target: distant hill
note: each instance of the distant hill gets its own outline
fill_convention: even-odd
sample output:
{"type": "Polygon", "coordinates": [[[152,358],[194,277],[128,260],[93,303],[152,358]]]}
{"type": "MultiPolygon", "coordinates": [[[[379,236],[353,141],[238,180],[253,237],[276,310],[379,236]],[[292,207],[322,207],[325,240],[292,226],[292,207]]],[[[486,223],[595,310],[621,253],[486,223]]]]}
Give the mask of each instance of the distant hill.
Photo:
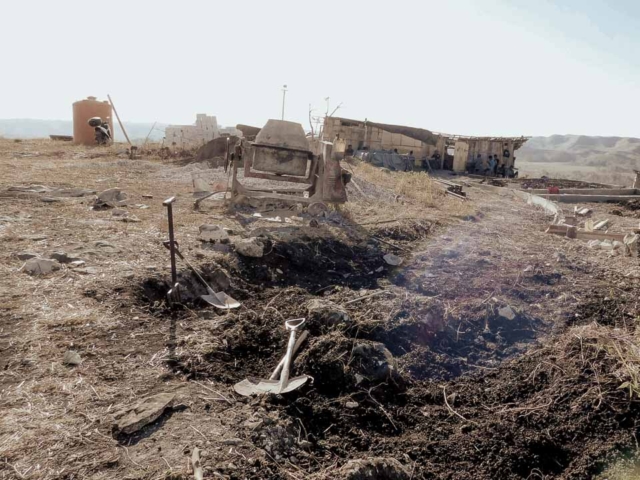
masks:
{"type": "MultiPolygon", "coordinates": [[[[11,138],[20,138],[24,139],[33,138],[47,138],[51,135],[72,135],[73,131],[72,121],[60,120],[18,119],[0,119],[0,137],[11,138]]],[[[136,141],[145,140],[151,129],[154,123],[123,122],[131,141],[136,141]]],[[[155,127],[150,136],[150,141],[161,141],[164,136],[164,131],[167,125],[158,123],[155,127]]],[[[125,141],[125,137],[116,121],[115,132],[115,137],[117,141],[125,141]]]]}
{"type": "Polygon", "coordinates": [[[533,137],[516,153],[518,161],[541,163],[565,163],[580,166],[606,167],[620,169],[640,169],[640,139],[629,137],[605,137],[574,135],[554,135],[547,137],[533,137]]]}

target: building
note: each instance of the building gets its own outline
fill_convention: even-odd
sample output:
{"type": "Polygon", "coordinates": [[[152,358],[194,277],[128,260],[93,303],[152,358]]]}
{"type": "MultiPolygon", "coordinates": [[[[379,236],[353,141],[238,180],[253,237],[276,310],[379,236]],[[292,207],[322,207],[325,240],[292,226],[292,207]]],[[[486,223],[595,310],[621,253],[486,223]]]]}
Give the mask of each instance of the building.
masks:
{"type": "Polygon", "coordinates": [[[202,146],[211,140],[220,136],[220,131],[217,122],[216,116],[209,116],[205,114],[197,114],[195,125],[171,125],[166,128],[165,133],[165,146],[175,146],[179,148],[190,148],[202,146]]]}
{"type": "Polygon", "coordinates": [[[438,168],[464,172],[468,163],[480,155],[487,160],[489,155],[497,156],[499,164],[513,168],[515,159],[515,151],[527,141],[527,137],[478,137],[446,134],[433,132],[424,129],[404,126],[377,123],[366,120],[362,121],[336,117],[326,117],[322,134],[324,139],[331,141],[337,136],[342,139],[355,150],[397,150],[399,154],[407,154],[412,151],[416,159],[416,166],[422,166],[422,160],[432,158],[437,152],[440,164],[438,168]]]}

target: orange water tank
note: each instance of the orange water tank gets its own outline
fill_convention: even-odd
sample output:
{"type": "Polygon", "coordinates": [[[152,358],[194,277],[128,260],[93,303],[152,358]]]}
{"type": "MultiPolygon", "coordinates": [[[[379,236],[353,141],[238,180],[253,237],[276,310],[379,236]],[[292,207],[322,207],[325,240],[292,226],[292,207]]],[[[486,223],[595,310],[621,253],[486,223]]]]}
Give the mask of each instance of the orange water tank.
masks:
{"type": "Polygon", "coordinates": [[[88,124],[88,120],[93,117],[99,117],[108,122],[113,136],[114,129],[112,119],[112,109],[109,101],[97,101],[96,97],[90,97],[73,103],[73,140],[75,144],[92,145],[96,145],[94,128],[88,124]]]}

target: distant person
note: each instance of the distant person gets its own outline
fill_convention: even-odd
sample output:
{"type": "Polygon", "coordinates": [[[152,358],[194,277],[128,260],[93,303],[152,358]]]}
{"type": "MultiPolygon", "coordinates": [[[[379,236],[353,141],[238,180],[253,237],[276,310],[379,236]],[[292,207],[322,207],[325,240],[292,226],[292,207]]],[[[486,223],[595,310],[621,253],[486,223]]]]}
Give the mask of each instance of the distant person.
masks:
{"type": "Polygon", "coordinates": [[[415,164],[415,158],[414,153],[411,149],[407,158],[408,161],[406,162],[408,163],[407,167],[407,171],[412,171],[415,164]]]}
{"type": "Polygon", "coordinates": [[[488,166],[489,167],[485,170],[485,174],[488,173],[492,176],[496,165],[496,163],[493,155],[489,155],[488,166]]]}
{"type": "Polygon", "coordinates": [[[474,170],[475,173],[482,173],[484,169],[483,162],[482,154],[478,152],[478,154],[475,161],[474,170]]]}
{"type": "Polygon", "coordinates": [[[354,152],[354,150],[351,144],[349,144],[345,152],[345,155],[348,156],[353,156],[354,152]]]}

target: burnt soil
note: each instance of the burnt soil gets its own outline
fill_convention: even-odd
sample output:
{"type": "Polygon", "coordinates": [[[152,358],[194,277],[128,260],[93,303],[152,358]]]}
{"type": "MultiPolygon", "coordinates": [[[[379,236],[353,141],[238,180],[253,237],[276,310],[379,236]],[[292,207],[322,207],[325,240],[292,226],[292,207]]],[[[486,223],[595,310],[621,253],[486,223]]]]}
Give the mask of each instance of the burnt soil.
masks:
{"type": "MultiPolygon", "coordinates": [[[[463,304],[461,312],[450,313],[447,300],[460,299],[462,290],[477,298],[469,279],[483,270],[475,261],[466,263],[453,251],[431,260],[449,281],[416,283],[410,267],[401,273],[380,260],[384,250],[378,241],[358,245],[301,237],[290,243],[264,238],[270,255],[263,259],[243,259],[223,265],[232,280],[225,290],[244,303],[241,310],[224,315],[213,314],[206,347],[196,353],[184,350],[169,361],[174,372],[192,380],[212,380],[230,385],[246,378],[267,378],[285,348],[284,319],[308,317],[307,302],[316,298],[340,304],[369,291],[403,288],[402,298],[380,295],[347,306],[349,320],[335,325],[309,321],[310,336],[295,362],[293,374],[311,374],[314,383],[288,395],[239,400],[279,418],[246,434],[255,445],[264,447],[268,455],[231,471],[221,466],[217,471],[228,478],[290,478],[278,461],[292,458],[306,473],[327,478],[345,478],[330,465],[342,465],[347,458],[388,457],[400,459],[413,478],[446,479],[591,478],[621,454],[633,448],[639,406],[603,376],[617,367],[603,351],[586,352],[579,337],[562,335],[571,327],[594,323],[634,333],[638,316],[637,291],[630,287],[612,296],[593,296],[560,315],[552,325],[540,317],[517,311],[511,320],[501,316],[491,296],[463,304]],[[396,359],[392,373],[381,378],[372,373],[384,358],[364,359],[353,353],[361,345],[383,344],[396,359]],[[560,344],[541,341],[552,330],[560,344]]],[[[518,285],[504,285],[503,294],[532,304],[553,294],[556,286],[568,283],[561,273],[536,269],[518,285]]],[[[414,224],[407,228],[381,228],[374,233],[406,247],[428,235],[430,228],[414,224]]],[[[152,303],[156,315],[166,315],[161,298],[166,286],[147,280],[136,301],[152,303]]],[[[196,296],[205,292],[183,271],[187,285],[194,285],[188,309],[200,308],[196,296]]],[[[574,274],[597,275],[597,271],[573,265],[574,274]]],[[[204,265],[207,279],[213,282],[220,276],[204,265]]],[[[361,478],[408,478],[393,474],[361,478]]],[[[181,318],[180,310],[170,314],[181,318]]]]}

